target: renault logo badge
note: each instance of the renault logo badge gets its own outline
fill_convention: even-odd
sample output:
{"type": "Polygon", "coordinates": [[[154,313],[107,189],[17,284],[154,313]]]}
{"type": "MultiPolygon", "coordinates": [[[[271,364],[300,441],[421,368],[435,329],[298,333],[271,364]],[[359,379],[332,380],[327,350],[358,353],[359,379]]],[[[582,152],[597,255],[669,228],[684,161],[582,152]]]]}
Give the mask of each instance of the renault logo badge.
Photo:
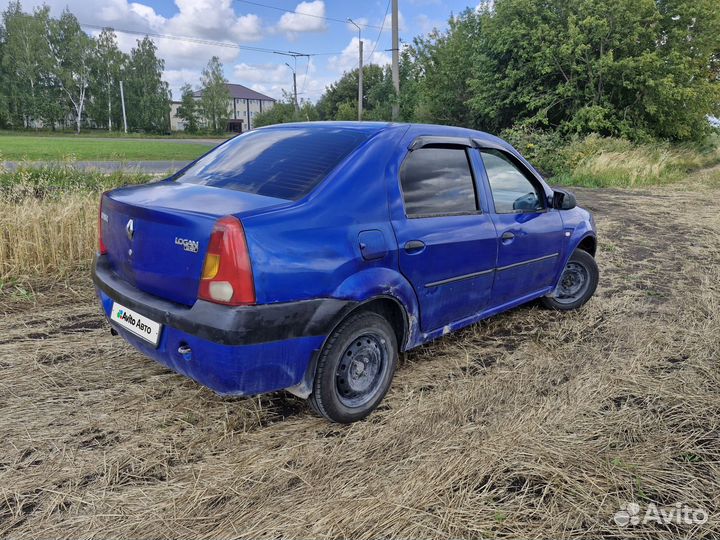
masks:
{"type": "Polygon", "coordinates": [[[126,227],[126,233],[129,240],[133,240],[134,234],[134,224],[132,219],[131,219],[127,222],[126,227]]]}

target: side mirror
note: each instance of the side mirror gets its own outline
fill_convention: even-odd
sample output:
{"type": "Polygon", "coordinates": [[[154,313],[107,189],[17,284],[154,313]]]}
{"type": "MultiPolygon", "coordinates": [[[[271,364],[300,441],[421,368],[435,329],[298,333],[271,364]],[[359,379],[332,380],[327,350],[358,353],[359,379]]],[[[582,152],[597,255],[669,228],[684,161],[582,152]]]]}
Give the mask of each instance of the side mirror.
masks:
{"type": "Polygon", "coordinates": [[[561,210],[569,210],[574,208],[577,206],[576,199],[573,193],[563,189],[555,188],[553,189],[552,206],[553,208],[561,210]]]}

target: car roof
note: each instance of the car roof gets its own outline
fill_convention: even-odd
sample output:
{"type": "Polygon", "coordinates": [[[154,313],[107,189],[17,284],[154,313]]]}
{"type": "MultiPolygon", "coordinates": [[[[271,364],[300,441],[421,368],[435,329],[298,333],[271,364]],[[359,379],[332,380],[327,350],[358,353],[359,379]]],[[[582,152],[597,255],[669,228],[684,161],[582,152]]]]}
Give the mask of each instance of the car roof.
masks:
{"type": "Polygon", "coordinates": [[[316,130],[327,130],[336,129],[358,131],[362,131],[369,134],[373,134],[388,130],[407,130],[410,135],[418,136],[429,135],[472,138],[481,142],[487,142],[509,147],[507,143],[501,139],[488,133],[467,128],[452,126],[432,124],[400,123],[369,121],[316,121],[312,122],[299,122],[279,124],[264,127],[260,129],[306,128],[316,130]]]}

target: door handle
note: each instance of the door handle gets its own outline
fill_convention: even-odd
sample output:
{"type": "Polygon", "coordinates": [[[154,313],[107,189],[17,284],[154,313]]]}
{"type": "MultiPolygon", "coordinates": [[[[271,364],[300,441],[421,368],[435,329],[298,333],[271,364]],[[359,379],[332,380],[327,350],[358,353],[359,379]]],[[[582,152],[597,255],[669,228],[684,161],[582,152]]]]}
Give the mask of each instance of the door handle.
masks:
{"type": "Polygon", "coordinates": [[[405,243],[404,248],[406,252],[410,254],[417,253],[421,251],[425,248],[425,244],[421,241],[417,240],[412,240],[405,243]]]}
{"type": "Polygon", "coordinates": [[[501,238],[503,242],[508,243],[513,240],[515,236],[512,232],[507,231],[502,234],[501,238]]]}

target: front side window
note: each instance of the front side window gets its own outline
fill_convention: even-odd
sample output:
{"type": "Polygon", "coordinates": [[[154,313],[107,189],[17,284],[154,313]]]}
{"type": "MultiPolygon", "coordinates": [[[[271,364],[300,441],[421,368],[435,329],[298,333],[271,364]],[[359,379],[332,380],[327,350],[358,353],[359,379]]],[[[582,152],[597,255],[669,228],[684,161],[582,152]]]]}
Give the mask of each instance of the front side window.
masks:
{"type": "Polygon", "coordinates": [[[491,188],[496,213],[503,213],[537,212],[544,209],[543,199],[536,185],[501,151],[490,149],[480,151],[491,188]]]}
{"type": "Polygon", "coordinates": [[[478,209],[473,178],[465,148],[421,148],[411,152],[404,162],[400,174],[400,178],[407,217],[471,213],[475,213],[478,209]]]}

